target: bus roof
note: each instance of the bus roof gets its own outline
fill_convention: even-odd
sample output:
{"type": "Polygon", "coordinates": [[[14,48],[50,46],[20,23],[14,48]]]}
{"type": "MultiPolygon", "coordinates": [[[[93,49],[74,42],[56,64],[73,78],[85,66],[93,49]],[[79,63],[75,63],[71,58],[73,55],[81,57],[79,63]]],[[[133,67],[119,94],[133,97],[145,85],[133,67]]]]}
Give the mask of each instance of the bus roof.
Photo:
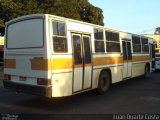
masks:
{"type": "Polygon", "coordinates": [[[19,17],[18,17],[7,22],[6,21],[6,25],[11,24],[17,21],[20,21],[27,18],[30,19],[28,18],[33,18],[38,17],[36,18],[41,17],[41,18],[50,17],[60,19],[65,21],[69,21],[79,23],[83,23],[83,24],[92,26],[96,28],[99,28],[112,31],[117,32],[121,32],[134,35],[137,36],[141,36],[149,38],[147,36],[136,34],[125,31],[114,29],[105,27],[105,26],[98,25],[94,24],[81,21],[72,19],[59,16],[48,14],[29,14],[31,15],[27,15],[19,17]]]}

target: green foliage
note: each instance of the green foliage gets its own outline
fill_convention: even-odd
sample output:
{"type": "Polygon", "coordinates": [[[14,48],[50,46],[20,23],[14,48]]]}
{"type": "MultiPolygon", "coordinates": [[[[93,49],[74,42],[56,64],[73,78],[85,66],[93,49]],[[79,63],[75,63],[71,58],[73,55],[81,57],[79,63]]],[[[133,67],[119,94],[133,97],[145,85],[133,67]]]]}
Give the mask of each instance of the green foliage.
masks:
{"type": "Polygon", "coordinates": [[[95,7],[92,5],[86,0],[79,0],[80,2],[80,7],[78,6],[77,1],[78,0],[0,0],[0,33],[4,34],[3,33],[5,25],[5,22],[17,17],[29,14],[44,13],[48,14],[52,14],[65,17],[83,21],[91,23],[100,25],[104,25],[103,22],[103,11],[99,8],[95,7]],[[84,18],[82,14],[83,13],[83,9],[86,9],[87,13],[86,17],[84,18]]]}

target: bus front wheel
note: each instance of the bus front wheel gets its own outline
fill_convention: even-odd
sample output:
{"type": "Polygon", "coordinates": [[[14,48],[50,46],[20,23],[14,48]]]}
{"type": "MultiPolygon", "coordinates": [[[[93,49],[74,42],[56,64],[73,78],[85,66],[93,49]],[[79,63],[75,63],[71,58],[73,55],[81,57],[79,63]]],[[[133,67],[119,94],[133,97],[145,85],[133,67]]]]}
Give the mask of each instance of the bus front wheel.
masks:
{"type": "Polygon", "coordinates": [[[98,93],[101,94],[102,94],[106,93],[110,86],[111,81],[109,72],[105,71],[102,71],[100,74],[98,83],[98,87],[97,90],[98,88],[98,93]]]}

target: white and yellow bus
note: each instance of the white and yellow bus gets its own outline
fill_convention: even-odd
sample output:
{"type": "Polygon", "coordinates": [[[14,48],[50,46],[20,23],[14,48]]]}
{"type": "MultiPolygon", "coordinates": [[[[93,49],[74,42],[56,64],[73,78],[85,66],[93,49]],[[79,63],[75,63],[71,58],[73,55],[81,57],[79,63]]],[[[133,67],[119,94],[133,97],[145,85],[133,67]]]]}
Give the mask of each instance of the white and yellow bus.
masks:
{"type": "Polygon", "coordinates": [[[19,17],[6,23],[6,31],[4,53],[5,51],[4,58],[5,63],[4,66],[4,87],[15,91],[44,96],[49,97],[60,97],[73,95],[79,93],[93,89],[97,89],[99,93],[103,94],[108,90],[111,84],[138,76],[144,75],[144,78],[148,76],[152,69],[152,53],[151,49],[152,41],[146,37],[120,31],[110,29],[100,26],[53,15],[43,14],[36,14],[19,17]]]}

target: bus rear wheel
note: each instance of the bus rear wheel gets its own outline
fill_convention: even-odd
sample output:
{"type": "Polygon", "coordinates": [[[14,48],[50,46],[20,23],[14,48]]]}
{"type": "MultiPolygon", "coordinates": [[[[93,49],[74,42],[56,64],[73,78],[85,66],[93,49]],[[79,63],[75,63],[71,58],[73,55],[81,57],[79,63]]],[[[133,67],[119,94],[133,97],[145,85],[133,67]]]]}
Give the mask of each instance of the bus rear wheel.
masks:
{"type": "Polygon", "coordinates": [[[105,94],[108,90],[110,86],[111,81],[109,72],[106,71],[102,71],[99,77],[98,86],[97,90],[99,94],[105,94]]]}

